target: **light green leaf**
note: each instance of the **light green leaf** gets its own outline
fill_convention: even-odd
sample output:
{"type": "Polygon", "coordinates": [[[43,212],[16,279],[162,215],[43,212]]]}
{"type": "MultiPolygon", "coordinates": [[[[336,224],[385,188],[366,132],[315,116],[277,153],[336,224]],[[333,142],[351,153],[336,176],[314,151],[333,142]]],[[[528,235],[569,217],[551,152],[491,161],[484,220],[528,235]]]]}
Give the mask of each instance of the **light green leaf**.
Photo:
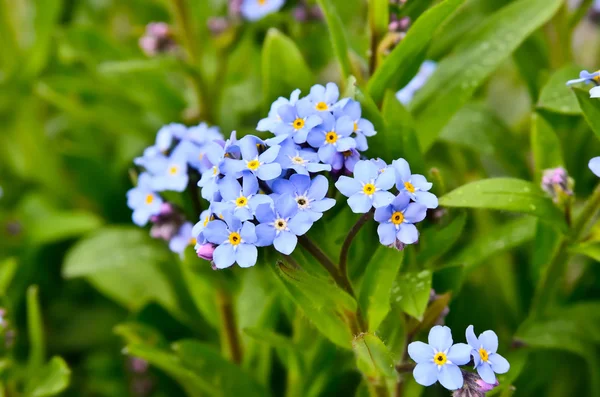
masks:
{"type": "Polygon", "coordinates": [[[581,114],[581,109],[575,95],[571,89],[565,84],[569,80],[578,78],[581,68],[573,65],[568,65],[556,71],[547,82],[542,89],[537,106],[542,109],[557,113],[571,115],[577,115],[581,114]]]}
{"type": "Polygon", "coordinates": [[[450,192],[439,199],[440,205],[448,207],[475,208],[484,208],[509,211],[533,215],[565,232],[568,230],[563,214],[546,195],[542,192],[540,188],[530,182],[512,178],[491,178],[477,181],[464,185],[450,192]]]}
{"type": "Polygon", "coordinates": [[[371,29],[371,34],[373,34],[378,38],[382,37],[388,31],[389,17],[389,1],[385,0],[369,0],[369,21],[371,29]]]}
{"type": "Polygon", "coordinates": [[[262,54],[262,65],[263,95],[265,106],[269,106],[272,102],[280,96],[289,97],[291,92],[299,87],[305,94],[313,82],[313,75],[306,63],[300,51],[294,42],[275,28],[271,28],[268,32],[263,45],[262,54]]]}
{"type": "Polygon", "coordinates": [[[461,211],[449,224],[442,228],[429,228],[423,232],[419,239],[422,245],[422,246],[417,256],[417,263],[425,266],[448,251],[459,239],[466,223],[466,213],[461,211]]]}
{"type": "Polygon", "coordinates": [[[32,77],[40,73],[45,67],[48,61],[51,47],[55,38],[54,31],[61,14],[62,0],[46,0],[42,1],[30,1],[28,5],[36,8],[29,13],[33,16],[33,41],[27,50],[27,63],[23,72],[28,77],[32,77]]]}
{"type": "Polygon", "coordinates": [[[29,224],[28,232],[30,237],[35,243],[42,244],[46,244],[77,237],[97,229],[102,226],[103,220],[95,214],[85,211],[75,210],[73,211],[55,211],[33,219],[29,224]]]}
{"type": "Polygon", "coordinates": [[[535,179],[538,183],[541,181],[543,171],[546,169],[564,166],[563,158],[560,140],[548,122],[538,113],[533,113],[531,120],[531,145],[534,159],[535,179]]]}
{"type": "Polygon", "coordinates": [[[48,397],[58,395],[66,389],[70,382],[71,372],[64,360],[59,357],[53,357],[48,363],[39,369],[32,373],[32,377],[30,380],[30,384],[24,396],[31,397],[48,397]]]}
{"type": "Polygon", "coordinates": [[[577,88],[572,88],[576,96],[580,106],[583,112],[584,117],[590,127],[598,139],[600,139],[600,99],[596,98],[590,98],[589,91],[577,88]]]}
{"type": "Polygon", "coordinates": [[[393,283],[402,264],[404,255],[404,251],[400,251],[384,246],[379,246],[367,265],[360,288],[359,301],[361,308],[367,319],[369,331],[375,331],[390,311],[390,296],[393,283]]]}
{"type": "Polygon", "coordinates": [[[339,63],[342,75],[342,79],[345,80],[352,74],[352,67],[350,61],[348,50],[348,45],[343,23],[336,9],[331,0],[316,0],[323,12],[328,27],[333,48],[336,57],[339,63]]]}
{"type": "Polygon", "coordinates": [[[27,322],[30,347],[28,365],[31,373],[37,372],[44,362],[46,349],[43,325],[43,321],[40,307],[37,286],[30,286],[27,290],[27,322]]]}
{"type": "Polygon", "coordinates": [[[591,242],[587,243],[584,243],[573,246],[575,247],[570,248],[570,252],[575,254],[579,254],[584,255],[596,261],[596,262],[600,262],[600,243],[596,242],[591,242]]]}
{"type": "Polygon", "coordinates": [[[355,338],[352,343],[353,349],[356,356],[357,365],[362,373],[370,382],[375,383],[384,384],[383,378],[396,378],[396,374],[394,368],[394,363],[390,352],[383,342],[375,335],[370,333],[362,333],[355,338]]]}
{"type": "Polygon", "coordinates": [[[109,61],[98,64],[97,70],[100,74],[107,75],[120,75],[135,74],[139,76],[140,73],[149,72],[160,72],[167,69],[172,70],[177,68],[181,68],[181,63],[177,61],[177,59],[170,57],[160,57],[152,59],[145,59],[121,61],[109,61]]]}
{"type": "Polygon", "coordinates": [[[5,296],[6,292],[12,281],[18,266],[18,263],[15,257],[11,257],[5,259],[0,262],[0,296],[5,296]]]}
{"type": "Polygon", "coordinates": [[[392,305],[397,306],[409,315],[421,321],[425,312],[429,300],[432,280],[432,272],[428,270],[424,270],[420,272],[414,272],[402,273],[397,279],[392,288],[392,292],[390,300],[392,305]]]}
{"type": "Polygon", "coordinates": [[[368,91],[372,98],[378,103],[382,101],[386,90],[398,90],[408,83],[417,71],[425,57],[427,49],[434,32],[446,18],[451,15],[465,0],[447,0],[424,12],[422,16],[418,18],[407,34],[385,59],[369,81],[368,91]]]}
{"type": "Polygon", "coordinates": [[[439,64],[436,72],[427,83],[416,95],[411,105],[411,109],[416,116],[418,136],[423,150],[427,151],[435,141],[443,128],[451,118],[469,99],[475,91],[520,44],[533,32],[550,19],[562,4],[562,0],[518,0],[504,7],[487,19],[481,22],[480,27],[471,32],[458,46],[453,53],[439,64]]]}

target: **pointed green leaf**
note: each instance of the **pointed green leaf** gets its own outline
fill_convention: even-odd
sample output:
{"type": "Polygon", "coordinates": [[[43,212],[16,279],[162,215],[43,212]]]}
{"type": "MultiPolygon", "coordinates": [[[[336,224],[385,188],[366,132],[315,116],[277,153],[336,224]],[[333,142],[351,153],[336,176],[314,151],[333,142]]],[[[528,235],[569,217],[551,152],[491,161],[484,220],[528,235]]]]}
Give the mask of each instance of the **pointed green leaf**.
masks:
{"type": "Polygon", "coordinates": [[[451,55],[442,61],[429,81],[416,95],[412,103],[411,109],[416,116],[418,136],[423,150],[427,151],[438,137],[442,129],[457,111],[466,103],[476,90],[510,55],[529,35],[550,19],[562,4],[562,0],[518,0],[504,7],[483,22],[462,41],[451,55]]]}
{"type": "Polygon", "coordinates": [[[600,99],[596,98],[590,98],[589,90],[585,90],[578,88],[572,88],[576,96],[583,113],[585,119],[592,130],[598,139],[600,139],[600,99]]]}
{"type": "MultiPolygon", "coordinates": [[[[394,378],[397,376],[395,372],[393,358],[385,344],[375,335],[370,333],[362,333],[355,338],[352,343],[353,349],[356,356],[357,366],[365,377],[372,382],[378,378],[394,378]]],[[[382,380],[378,381],[383,384],[382,380]]]]}
{"type": "Polygon", "coordinates": [[[18,267],[18,262],[14,257],[10,257],[0,261],[0,296],[5,296],[8,288],[12,281],[16,271],[18,267]]]}
{"type": "Polygon", "coordinates": [[[553,225],[565,233],[568,229],[563,214],[545,194],[539,187],[527,181],[511,178],[491,178],[477,181],[464,185],[452,191],[440,198],[439,202],[441,206],[468,208],[483,208],[501,210],[528,214],[538,217],[543,221],[553,225]]]}
{"type": "Polygon", "coordinates": [[[32,373],[32,377],[30,380],[30,385],[25,394],[26,397],[48,397],[58,395],[66,389],[70,382],[71,371],[63,359],[59,357],[53,357],[48,363],[39,369],[32,373]]]}
{"type": "Polygon", "coordinates": [[[542,89],[537,107],[556,113],[571,115],[580,115],[582,112],[576,97],[571,88],[565,84],[569,80],[578,78],[581,68],[574,65],[568,65],[556,71],[546,83],[542,89]]]}
{"type": "Polygon", "coordinates": [[[46,348],[44,335],[43,322],[39,301],[37,286],[30,286],[27,291],[27,314],[29,341],[30,348],[29,353],[29,370],[33,373],[39,370],[44,361],[46,348]]]}
{"type": "Polygon", "coordinates": [[[385,59],[382,65],[378,68],[369,82],[368,91],[372,98],[378,103],[382,101],[386,90],[397,91],[409,82],[414,75],[425,58],[426,52],[434,32],[450,14],[452,14],[465,0],[447,0],[428,10],[418,18],[407,34],[385,59]]]}
{"type": "Polygon", "coordinates": [[[392,288],[392,292],[390,300],[392,305],[398,307],[411,316],[419,320],[422,320],[429,300],[432,280],[432,272],[428,270],[424,270],[420,272],[413,272],[403,273],[397,279],[392,288]]]}
{"type": "Polygon", "coordinates": [[[447,226],[440,228],[430,228],[425,230],[418,240],[423,244],[417,256],[417,263],[425,266],[448,251],[459,239],[466,223],[466,213],[461,211],[447,226]]]}
{"type": "Polygon", "coordinates": [[[336,57],[339,63],[343,80],[347,79],[352,73],[352,67],[350,61],[348,50],[348,45],[343,23],[334,5],[331,0],[316,0],[322,10],[328,27],[333,48],[336,57]]]}
{"type": "Polygon", "coordinates": [[[264,102],[267,107],[276,99],[280,96],[289,97],[291,92],[296,89],[301,89],[305,94],[313,82],[313,75],[306,63],[299,49],[293,41],[275,28],[271,28],[268,32],[263,45],[262,54],[262,62],[263,94],[264,102]]]}
{"type": "Polygon", "coordinates": [[[538,113],[533,113],[531,120],[531,145],[533,153],[535,174],[535,180],[540,183],[544,169],[564,166],[562,151],[562,146],[558,137],[548,122],[538,113]]]}

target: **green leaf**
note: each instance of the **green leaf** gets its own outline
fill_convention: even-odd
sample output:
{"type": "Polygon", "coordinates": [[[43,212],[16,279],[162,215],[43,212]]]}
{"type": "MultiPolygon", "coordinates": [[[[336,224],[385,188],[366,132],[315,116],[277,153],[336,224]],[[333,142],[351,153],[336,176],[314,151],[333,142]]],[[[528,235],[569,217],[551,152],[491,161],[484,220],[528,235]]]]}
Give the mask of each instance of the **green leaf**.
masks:
{"type": "Polygon", "coordinates": [[[432,280],[432,272],[428,270],[424,270],[420,272],[414,272],[402,273],[397,279],[392,289],[391,299],[391,304],[397,306],[409,315],[421,321],[425,312],[429,300],[432,280]]]}
{"type": "Polygon", "coordinates": [[[598,139],[600,139],[600,99],[596,98],[590,98],[589,91],[577,88],[572,88],[576,96],[580,106],[583,112],[584,117],[590,127],[598,139]]]}
{"type": "Polygon", "coordinates": [[[343,23],[331,0],[316,0],[322,10],[328,27],[333,48],[336,57],[339,63],[342,75],[342,79],[345,80],[352,74],[352,70],[348,50],[348,45],[343,23]]]}
{"type": "Polygon", "coordinates": [[[540,92],[544,83],[543,77],[547,74],[547,70],[551,69],[549,55],[550,50],[545,36],[543,30],[538,30],[526,39],[521,46],[518,47],[513,54],[513,59],[523,79],[526,83],[529,90],[529,95],[533,102],[538,101],[540,92]]]}
{"type": "Polygon", "coordinates": [[[527,216],[514,219],[493,228],[490,232],[476,236],[457,254],[447,261],[450,263],[464,265],[464,269],[465,273],[472,271],[480,265],[484,264],[489,259],[533,239],[536,231],[536,218],[527,216]]]}
{"type": "Polygon", "coordinates": [[[576,245],[570,248],[570,252],[575,254],[579,254],[584,255],[596,261],[596,262],[600,262],[600,243],[596,242],[587,242],[589,243],[584,243],[576,245]]]}
{"type": "Polygon", "coordinates": [[[371,28],[371,32],[378,38],[382,37],[388,31],[389,17],[389,1],[385,0],[369,0],[369,21],[371,28]]]}
{"type": "Polygon", "coordinates": [[[562,146],[558,137],[548,122],[538,113],[533,113],[531,120],[531,145],[534,159],[535,181],[540,182],[542,178],[542,174],[545,169],[564,166],[564,162],[562,152],[562,146]]]}
{"type": "Polygon", "coordinates": [[[0,262],[0,296],[5,296],[8,288],[10,285],[13,278],[18,267],[18,262],[14,257],[10,257],[5,259],[0,262]]]}
{"type": "Polygon", "coordinates": [[[293,90],[300,89],[305,92],[310,88],[314,78],[295,42],[274,28],[268,30],[263,46],[262,53],[262,64],[263,94],[265,106],[269,106],[274,100],[280,96],[288,97],[293,90]]]}
{"type": "Polygon", "coordinates": [[[35,373],[42,365],[44,361],[46,351],[42,316],[39,301],[37,286],[30,286],[27,291],[27,317],[29,341],[30,346],[28,364],[30,373],[35,373]]]}
{"type": "Polygon", "coordinates": [[[384,120],[376,104],[367,92],[360,88],[356,83],[356,79],[352,77],[348,80],[348,84],[353,84],[355,93],[356,100],[361,104],[362,110],[362,116],[370,121],[374,124],[376,131],[382,131],[385,127],[384,120]]]}
{"type": "Polygon", "coordinates": [[[510,55],[529,35],[550,19],[562,4],[562,0],[519,0],[505,6],[486,20],[482,21],[480,27],[471,32],[458,46],[452,54],[441,62],[429,81],[415,96],[411,108],[416,117],[420,143],[425,153],[435,141],[443,128],[456,112],[466,103],[476,90],[510,55]]]}
{"type": "Polygon", "coordinates": [[[367,265],[362,281],[359,294],[359,301],[361,308],[367,319],[369,331],[375,331],[390,311],[390,296],[393,283],[402,264],[404,252],[393,249],[383,246],[379,246],[367,265]]]}
{"type": "Polygon", "coordinates": [[[483,208],[501,210],[528,214],[538,217],[543,221],[552,225],[564,232],[568,230],[563,214],[545,194],[535,185],[527,181],[511,178],[491,178],[477,181],[464,185],[450,192],[439,199],[440,205],[448,207],[473,208],[483,208]]]}
{"type": "Polygon", "coordinates": [[[417,263],[425,266],[435,259],[440,257],[450,249],[459,239],[466,223],[466,213],[461,211],[449,224],[442,228],[430,228],[425,230],[419,238],[420,242],[423,244],[417,256],[417,263]]]}
{"type": "Polygon", "coordinates": [[[36,371],[31,373],[30,385],[26,391],[25,396],[30,397],[48,397],[58,395],[66,389],[70,382],[71,371],[63,359],[59,357],[53,357],[48,363],[36,371]]]}
{"type": "Polygon", "coordinates": [[[355,338],[352,344],[355,355],[356,355],[357,365],[362,374],[371,382],[383,384],[383,380],[374,380],[378,378],[396,378],[393,360],[389,350],[385,345],[376,335],[369,333],[362,333],[355,338]]]}
{"type": "Polygon", "coordinates": [[[35,218],[30,222],[28,231],[31,239],[38,244],[46,244],[80,236],[97,229],[102,226],[103,220],[95,214],[85,211],[76,210],[72,211],[55,211],[35,218]]]}
{"type": "Polygon", "coordinates": [[[385,59],[381,66],[377,69],[369,82],[368,91],[371,96],[377,103],[382,101],[386,90],[396,91],[404,86],[414,76],[425,57],[427,49],[434,32],[450,14],[452,14],[465,0],[447,0],[428,10],[420,17],[416,21],[407,34],[385,59]]]}
{"type": "Polygon", "coordinates": [[[581,108],[574,93],[571,88],[566,85],[567,80],[578,78],[581,68],[574,65],[568,65],[556,71],[547,82],[542,89],[537,107],[556,113],[571,115],[577,115],[581,114],[581,108]]]}
{"type": "Polygon", "coordinates": [[[27,50],[28,54],[26,67],[23,71],[26,77],[32,77],[40,73],[45,67],[48,62],[51,47],[55,36],[53,32],[61,14],[62,0],[46,0],[44,1],[30,1],[28,6],[34,6],[34,10],[30,11],[30,15],[33,15],[33,26],[34,32],[32,32],[34,39],[32,44],[27,50]]]}

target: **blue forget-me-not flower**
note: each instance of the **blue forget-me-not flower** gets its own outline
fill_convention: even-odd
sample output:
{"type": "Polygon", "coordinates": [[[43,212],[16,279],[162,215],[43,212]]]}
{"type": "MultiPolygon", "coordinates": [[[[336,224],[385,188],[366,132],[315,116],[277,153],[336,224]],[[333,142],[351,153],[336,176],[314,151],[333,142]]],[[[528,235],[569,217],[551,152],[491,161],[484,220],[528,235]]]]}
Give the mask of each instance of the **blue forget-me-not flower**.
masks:
{"type": "Polygon", "coordinates": [[[579,79],[573,79],[566,82],[568,86],[580,83],[591,84],[589,83],[594,83],[596,86],[590,89],[589,93],[591,98],[600,98],[600,71],[598,71],[591,73],[586,70],[581,70],[579,79]]]}
{"type": "Polygon", "coordinates": [[[254,218],[254,212],[259,204],[269,204],[273,202],[269,196],[262,194],[258,194],[259,187],[257,179],[247,174],[243,179],[243,188],[240,184],[237,179],[230,177],[226,177],[222,179],[218,183],[222,201],[213,203],[214,211],[218,213],[222,213],[228,211],[233,213],[236,217],[242,221],[250,220],[254,218]]]}
{"type": "Polygon", "coordinates": [[[375,220],[380,223],[377,230],[381,244],[386,245],[392,245],[398,240],[404,244],[412,244],[418,241],[419,234],[414,224],[420,222],[425,218],[427,209],[425,206],[417,203],[411,203],[408,194],[401,192],[393,201],[391,204],[383,207],[377,208],[374,215],[375,220]]]}
{"type": "Polygon", "coordinates": [[[281,147],[276,161],[280,164],[283,170],[292,169],[299,174],[305,175],[309,175],[309,173],[314,173],[324,171],[331,171],[331,165],[321,163],[316,152],[311,149],[303,149],[299,146],[293,144],[291,145],[286,145],[281,147]]]}
{"type": "Polygon", "coordinates": [[[266,181],[274,179],[280,176],[282,171],[281,165],[275,162],[281,146],[272,146],[259,155],[258,146],[261,144],[257,137],[247,136],[238,141],[238,145],[240,149],[242,160],[237,160],[229,158],[225,159],[223,167],[224,174],[230,176],[239,177],[245,174],[251,174],[262,180],[266,181]]]}
{"type": "Polygon", "coordinates": [[[396,179],[394,171],[391,167],[380,173],[378,167],[370,161],[362,160],[356,164],[354,171],[354,178],[341,176],[335,185],[342,194],[348,197],[348,203],[354,213],[366,213],[373,207],[377,208],[389,205],[394,199],[394,195],[388,191],[393,187],[396,179]]]}
{"type": "Polygon", "coordinates": [[[494,331],[489,330],[485,331],[477,338],[474,332],[474,328],[471,324],[466,331],[466,339],[470,346],[476,369],[481,378],[487,383],[492,384],[496,383],[495,373],[501,374],[505,373],[510,369],[510,365],[506,359],[497,353],[498,345],[498,338],[494,331]]]}
{"type": "Polygon", "coordinates": [[[230,213],[223,213],[223,220],[217,219],[208,223],[203,232],[206,239],[212,243],[218,245],[213,254],[213,260],[216,267],[220,269],[226,268],[237,262],[239,266],[244,268],[254,266],[256,262],[258,253],[256,246],[257,237],[254,224],[248,221],[244,222],[241,221],[230,213]]]}
{"type": "Polygon", "coordinates": [[[285,2],[285,0],[243,0],[241,7],[241,14],[246,20],[253,21],[259,20],[269,14],[276,12],[281,9],[285,2]]]}
{"type": "Polygon", "coordinates": [[[324,163],[331,164],[334,169],[341,169],[343,162],[343,157],[342,152],[347,151],[356,147],[356,141],[350,137],[353,131],[353,123],[349,117],[343,116],[336,120],[332,114],[328,113],[322,113],[321,116],[323,123],[314,128],[308,135],[308,143],[318,150],[319,159],[324,163]]]}
{"type": "Polygon", "coordinates": [[[432,188],[432,183],[428,182],[424,176],[419,174],[412,174],[408,162],[404,159],[393,160],[392,164],[396,173],[396,186],[399,191],[404,191],[416,202],[424,205],[428,208],[437,208],[438,204],[438,200],[436,196],[428,191],[432,188]]]}
{"type": "Polygon", "coordinates": [[[416,92],[420,90],[434,73],[437,67],[436,62],[428,60],[423,62],[415,76],[407,85],[396,93],[396,97],[402,104],[407,105],[411,102],[416,92]]]}
{"type": "Polygon", "coordinates": [[[298,210],[310,214],[314,222],[321,218],[324,212],[332,208],[335,204],[335,200],[331,198],[326,197],[329,185],[328,179],[322,175],[317,175],[312,179],[307,175],[294,174],[288,180],[284,179],[279,179],[274,182],[273,187],[274,193],[278,195],[287,194],[291,195],[297,203],[298,210]]]}
{"type": "Polygon", "coordinates": [[[258,124],[256,129],[259,131],[269,131],[273,133],[275,132],[275,128],[282,122],[281,118],[278,112],[279,108],[285,105],[295,106],[299,98],[301,92],[298,88],[292,92],[289,100],[284,97],[280,97],[271,104],[270,110],[267,117],[260,120],[258,124]]]}
{"type": "Polygon", "coordinates": [[[339,90],[338,86],[334,83],[329,82],[325,86],[318,84],[311,87],[310,92],[307,98],[315,109],[320,112],[329,111],[333,110],[334,105],[337,103],[339,96],[339,90]]]}
{"type": "Polygon", "coordinates": [[[375,135],[376,133],[374,126],[370,121],[361,117],[362,113],[360,103],[351,99],[349,99],[341,109],[336,109],[335,112],[336,116],[340,117],[344,115],[348,116],[353,123],[353,131],[356,142],[356,148],[361,151],[365,151],[368,149],[367,138],[375,135]]]}
{"type": "Polygon", "coordinates": [[[152,189],[152,177],[147,173],[141,173],[138,178],[138,185],[127,192],[127,205],[133,210],[132,219],[135,224],[139,226],[143,226],[146,225],[151,216],[159,214],[160,212],[163,201],[159,195],[152,189]]]}

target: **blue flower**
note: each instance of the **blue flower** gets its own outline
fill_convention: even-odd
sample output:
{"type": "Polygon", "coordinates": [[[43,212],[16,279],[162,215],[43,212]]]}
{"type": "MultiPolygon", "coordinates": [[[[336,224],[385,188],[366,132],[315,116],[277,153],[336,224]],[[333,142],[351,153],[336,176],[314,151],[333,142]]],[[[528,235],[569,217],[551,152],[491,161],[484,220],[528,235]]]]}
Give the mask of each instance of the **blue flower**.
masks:
{"type": "Polygon", "coordinates": [[[201,193],[203,198],[209,201],[213,201],[218,191],[218,182],[222,173],[221,170],[223,167],[224,160],[227,153],[225,147],[215,142],[205,145],[205,157],[211,167],[202,173],[200,181],[198,182],[198,186],[202,188],[201,193]]]}
{"type": "Polygon", "coordinates": [[[359,151],[363,151],[368,150],[367,137],[375,136],[376,132],[372,123],[368,120],[361,117],[361,108],[360,103],[349,98],[348,100],[341,109],[336,109],[335,114],[339,117],[345,115],[349,117],[353,123],[353,131],[355,135],[356,147],[359,151]]]}
{"type": "Polygon", "coordinates": [[[209,127],[206,123],[202,122],[196,126],[189,127],[186,131],[180,138],[182,140],[186,140],[194,143],[200,146],[204,145],[215,140],[222,140],[223,138],[222,134],[220,133],[219,128],[215,126],[209,127]]]}
{"type": "Polygon", "coordinates": [[[258,253],[255,245],[257,240],[255,225],[250,222],[242,222],[230,213],[225,213],[223,216],[224,220],[217,220],[209,222],[204,230],[204,235],[209,242],[218,245],[213,254],[213,260],[216,267],[220,269],[230,267],[233,263],[237,262],[239,266],[245,268],[253,266],[256,262],[258,253]]]}
{"type": "Polygon", "coordinates": [[[174,139],[180,139],[186,133],[187,129],[185,125],[177,123],[170,123],[160,128],[157,134],[156,138],[155,147],[161,152],[167,152],[170,148],[172,144],[174,139]]]}
{"type": "Polygon", "coordinates": [[[433,61],[428,60],[422,63],[419,70],[413,79],[403,88],[396,93],[396,97],[401,103],[405,105],[409,104],[416,93],[418,91],[423,87],[437,68],[437,64],[433,61]]]}
{"type": "Polygon", "coordinates": [[[510,365],[507,360],[496,352],[498,348],[498,337],[493,331],[488,330],[479,335],[479,339],[475,336],[473,324],[466,329],[466,339],[470,346],[476,369],[481,378],[487,383],[492,384],[496,383],[496,378],[494,373],[503,374],[510,370],[510,365]]]}
{"type": "Polygon", "coordinates": [[[213,202],[214,212],[221,213],[228,211],[232,212],[236,217],[242,221],[250,220],[254,218],[254,212],[259,204],[269,204],[273,202],[269,196],[262,194],[258,194],[259,187],[257,179],[249,175],[243,178],[243,188],[235,178],[229,177],[225,177],[218,182],[219,189],[223,202],[213,202]]]}
{"type": "Polygon", "coordinates": [[[192,238],[195,238],[197,244],[205,244],[207,241],[204,235],[204,231],[209,222],[213,219],[212,210],[204,210],[200,215],[199,220],[193,227],[191,233],[192,238]]]}
{"type": "Polygon", "coordinates": [[[388,246],[394,244],[396,239],[405,244],[412,244],[418,241],[419,234],[414,224],[420,222],[425,218],[427,209],[425,206],[415,203],[410,203],[410,197],[405,193],[401,192],[390,205],[376,209],[374,217],[376,221],[380,223],[377,230],[381,244],[388,246]]]}
{"type": "Polygon", "coordinates": [[[154,174],[153,183],[153,188],[157,191],[167,191],[165,190],[181,192],[185,190],[187,186],[189,178],[187,170],[187,153],[183,150],[177,150],[176,148],[166,161],[161,162],[160,166],[153,169],[154,174]]]}
{"type": "Polygon", "coordinates": [[[256,211],[256,218],[260,223],[256,228],[256,232],[258,239],[257,246],[268,246],[273,244],[276,250],[286,255],[291,254],[295,248],[297,243],[297,236],[304,235],[314,223],[309,213],[299,212],[297,203],[291,195],[287,194],[282,194],[275,201],[274,206],[263,204],[259,206],[256,211]]]}
{"type": "Polygon", "coordinates": [[[273,190],[275,194],[282,195],[287,194],[294,198],[297,204],[298,210],[310,214],[313,222],[321,218],[323,213],[331,208],[335,205],[335,200],[330,198],[325,197],[327,193],[329,185],[328,179],[322,175],[317,175],[311,180],[309,176],[305,175],[295,174],[290,177],[289,180],[281,179],[275,181],[273,185],[273,190]]]}
{"type": "Polygon", "coordinates": [[[436,196],[428,191],[432,188],[432,183],[429,183],[423,175],[417,174],[411,174],[410,166],[406,160],[402,158],[394,160],[392,164],[396,172],[396,186],[398,190],[406,192],[416,202],[424,205],[428,208],[437,208],[438,204],[438,200],[436,196]]]}
{"type": "Polygon", "coordinates": [[[356,141],[349,136],[353,130],[353,123],[349,117],[343,116],[336,120],[334,116],[328,113],[322,113],[321,116],[323,123],[313,129],[308,136],[308,143],[313,147],[318,149],[319,158],[323,163],[331,164],[334,169],[341,169],[343,162],[343,157],[336,156],[336,153],[347,151],[356,147],[356,141]]]}
{"type": "Polygon", "coordinates": [[[277,12],[284,4],[286,0],[243,0],[243,3],[241,7],[241,13],[245,19],[251,21],[255,21],[260,19],[271,13],[277,12]]]}
{"type": "Polygon", "coordinates": [[[274,179],[280,176],[282,171],[281,165],[275,162],[280,149],[280,146],[272,146],[259,155],[258,147],[261,141],[256,137],[249,135],[241,139],[238,143],[241,152],[242,160],[237,160],[226,158],[223,167],[224,174],[231,176],[238,177],[244,174],[250,174],[254,175],[259,179],[266,181],[274,179]]]}
{"type": "Polygon", "coordinates": [[[256,129],[259,131],[269,131],[274,133],[276,127],[282,122],[281,118],[278,113],[278,111],[281,106],[288,105],[294,106],[298,100],[301,92],[298,88],[292,92],[289,100],[283,97],[280,97],[271,104],[270,110],[267,118],[261,119],[258,124],[256,129]]]}
{"type": "Polygon", "coordinates": [[[600,177],[600,157],[594,157],[589,161],[588,166],[593,173],[597,176],[600,177]]]}
{"type": "Polygon", "coordinates": [[[272,132],[279,137],[289,137],[291,136],[295,143],[300,144],[306,142],[308,134],[314,127],[322,123],[322,119],[314,113],[317,113],[306,99],[304,99],[297,102],[295,106],[288,105],[284,105],[279,108],[278,111],[281,121],[272,132]]]}
{"type": "Polygon", "coordinates": [[[307,98],[315,109],[320,112],[327,111],[331,111],[333,107],[338,100],[339,96],[339,90],[338,86],[334,83],[326,83],[326,87],[319,84],[312,86],[309,94],[307,98]]]}
{"type": "Polygon", "coordinates": [[[387,191],[393,187],[395,180],[394,170],[390,167],[380,174],[378,167],[370,161],[364,160],[360,160],[356,165],[354,169],[354,178],[350,178],[342,175],[335,184],[339,191],[348,198],[348,203],[354,213],[366,213],[373,207],[377,208],[389,205],[394,199],[394,195],[387,191]]]}
{"type": "Polygon", "coordinates": [[[168,160],[166,156],[159,150],[157,146],[150,146],[145,149],[142,156],[134,159],[134,164],[141,167],[144,167],[149,173],[154,174],[161,172],[164,168],[168,160]]]}
{"type": "Polygon", "coordinates": [[[410,356],[417,364],[413,371],[416,382],[424,386],[429,386],[439,381],[447,390],[455,390],[461,388],[463,384],[463,377],[458,365],[462,365],[467,364],[470,360],[471,347],[463,343],[453,344],[453,341],[450,328],[443,326],[435,326],[429,331],[428,341],[429,345],[422,342],[411,342],[408,347],[408,352],[410,356]]]}
{"type": "Polygon", "coordinates": [[[152,177],[147,173],[143,173],[139,175],[138,181],[138,185],[127,192],[127,206],[133,210],[132,219],[135,224],[139,226],[145,226],[152,215],[159,215],[163,201],[159,195],[152,189],[152,177]]]}
{"type": "Polygon", "coordinates": [[[291,145],[286,145],[281,147],[276,162],[280,164],[283,170],[292,169],[299,174],[305,175],[309,175],[309,172],[312,173],[331,170],[331,165],[320,163],[317,153],[311,149],[303,149],[299,146],[293,144],[291,145]]]}
{"type": "Polygon", "coordinates": [[[591,73],[586,70],[582,70],[580,73],[580,78],[567,81],[566,85],[573,85],[575,84],[584,82],[585,84],[589,84],[594,82],[596,83],[600,83],[600,71],[598,71],[591,73]]]}
{"type": "Polygon", "coordinates": [[[196,239],[192,235],[192,231],[193,227],[190,222],[185,222],[179,229],[177,233],[169,242],[169,249],[173,252],[183,255],[183,253],[188,246],[196,244],[196,239]]]}

